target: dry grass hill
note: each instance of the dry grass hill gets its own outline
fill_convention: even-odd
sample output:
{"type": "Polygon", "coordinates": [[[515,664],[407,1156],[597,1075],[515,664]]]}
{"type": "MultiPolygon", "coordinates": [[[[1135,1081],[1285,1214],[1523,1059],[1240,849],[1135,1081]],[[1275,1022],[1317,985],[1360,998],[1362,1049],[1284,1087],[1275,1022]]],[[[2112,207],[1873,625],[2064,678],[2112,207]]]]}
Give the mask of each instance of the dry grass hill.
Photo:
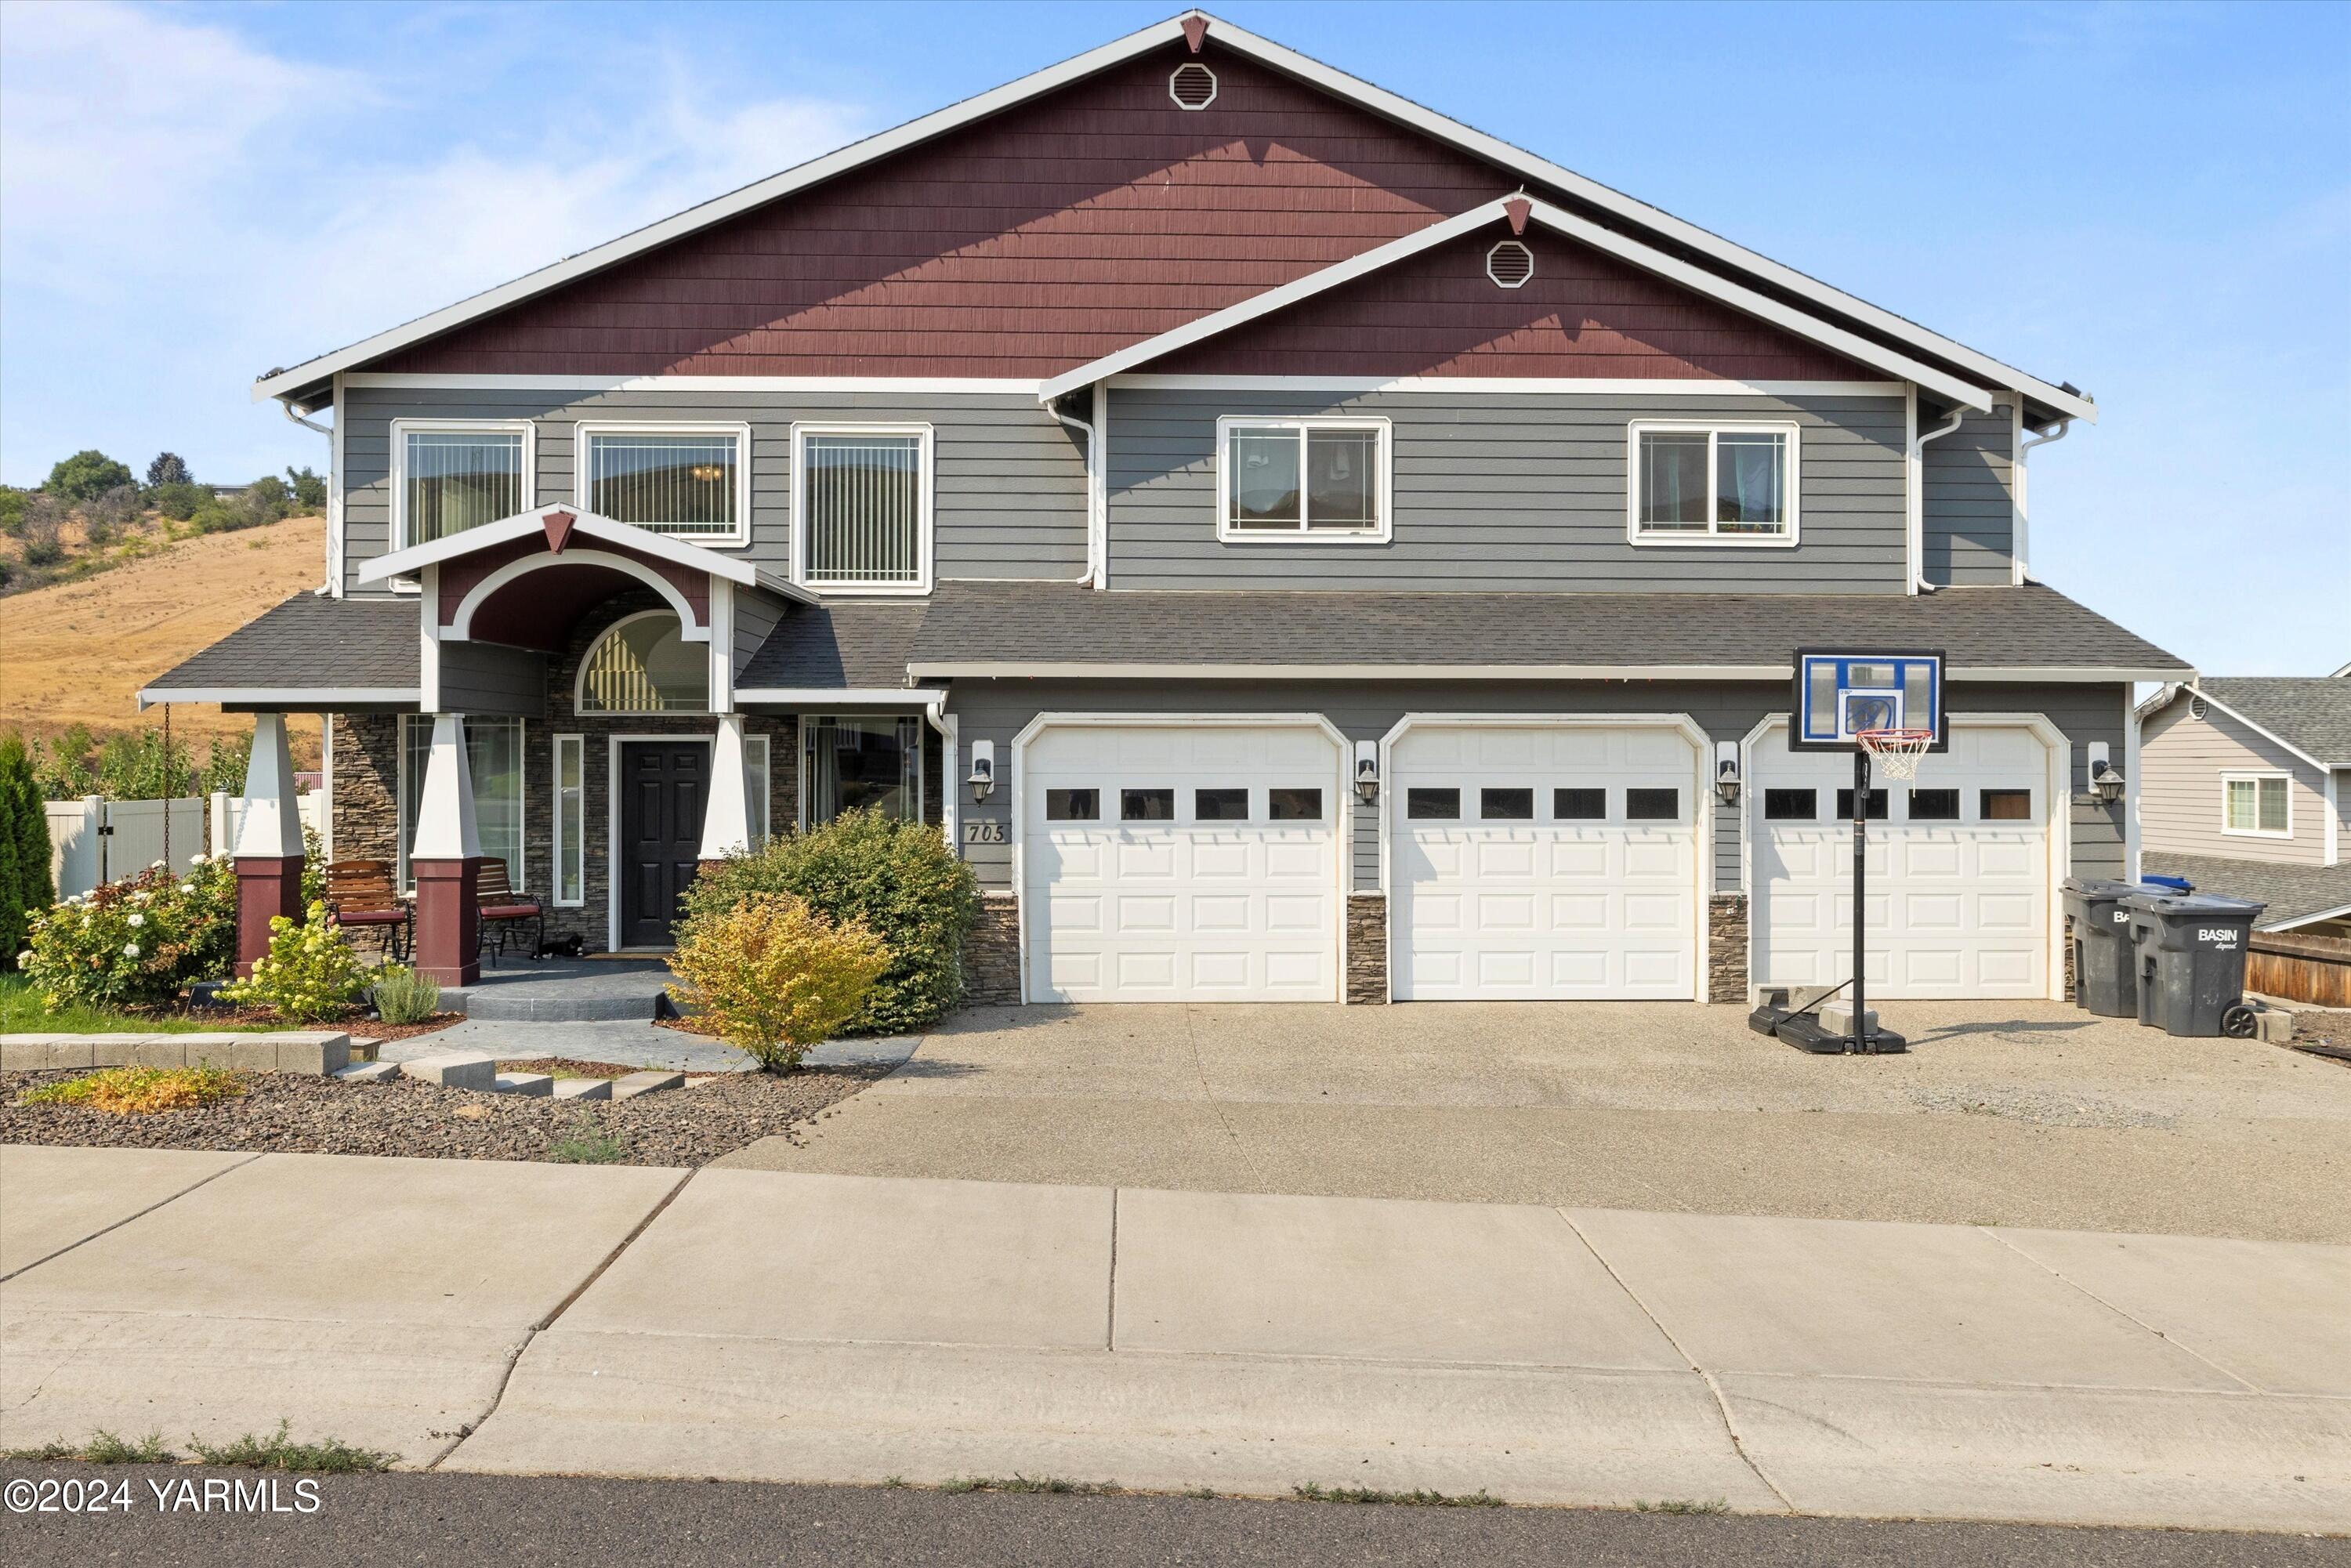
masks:
{"type": "MultiPolygon", "coordinates": [[[[100,733],[147,727],[161,720],[158,712],[138,713],[134,693],[158,674],[291,594],[319,586],[323,566],[323,519],[310,516],[184,539],[89,578],[31,590],[0,599],[0,728],[47,736],[78,721],[100,733]]],[[[172,710],[173,735],[192,738],[249,732],[250,717],[223,715],[214,707],[185,706],[172,710]]]]}

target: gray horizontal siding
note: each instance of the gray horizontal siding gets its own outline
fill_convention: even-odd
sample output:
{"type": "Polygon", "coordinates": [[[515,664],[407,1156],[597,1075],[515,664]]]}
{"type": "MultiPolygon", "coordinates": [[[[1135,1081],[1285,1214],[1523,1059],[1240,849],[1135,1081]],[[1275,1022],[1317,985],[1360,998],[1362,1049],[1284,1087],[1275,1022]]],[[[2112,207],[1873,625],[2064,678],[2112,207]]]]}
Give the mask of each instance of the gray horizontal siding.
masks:
{"type": "Polygon", "coordinates": [[[546,708],[547,661],[542,654],[493,643],[446,641],[440,645],[439,711],[532,717],[543,717],[546,708]]]}
{"type": "MultiPolygon", "coordinates": [[[[1783,683],[1649,683],[1297,682],[965,681],[956,684],[948,709],[959,716],[961,743],[992,740],[1000,773],[1009,771],[1013,737],[1041,712],[1320,714],[1353,741],[1382,738],[1405,713],[1687,714],[1712,741],[1741,741],[1766,716],[1787,711],[1790,693],[1783,683]]],[[[2119,875],[2123,868],[2122,808],[2085,800],[2086,744],[2102,739],[2120,759],[2127,689],[2118,686],[2013,686],[1969,685],[1951,688],[1950,712],[2043,713],[2073,740],[2075,800],[2071,809],[2074,863],[2085,875],[2119,875]]],[[[1010,888],[1012,790],[999,789],[985,802],[959,807],[966,819],[1004,821],[1008,842],[965,849],[984,885],[999,890],[1010,888]]],[[[1716,803],[1713,839],[1714,886],[1725,892],[1740,889],[1742,811],[1716,803]]],[[[1360,890],[1378,886],[1379,843],[1376,810],[1358,810],[1351,849],[1353,885],[1360,890]]]]}
{"type": "Polygon", "coordinates": [[[795,421],[867,419],[928,422],[934,428],[937,578],[1074,579],[1086,561],[1084,441],[1023,394],[904,392],[811,393],[721,390],[583,392],[352,388],[344,392],[343,483],[346,572],[390,549],[391,422],[397,418],[531,420],[535,423],[536,504],[580,501],[577,493],[574,423],[584,418],[676,418],[748,423],[752,432],[752,531],[748,546],[718,547],[780,572],[788,570],[792,479],[790,427],[795,421]]]}
{"type": "Polygon", "coordinates": [[[2143,848],[2149,851],[2231,859],[2316,865],[2325,863],[2326,774],[2214,706],[2201,720],[2193,717],[2189,701],[2180,697],[2152,716],[2143,728],[2140,759],[2143,848]],[[2223,772],[2280,773],[2289,778],[2291,838],[2225,832],[2222,828],[2223,772]]]}
{"type": "MultiPolygon", "coordinates": [[[[1957,431],[1926,444],[1921,452],[1923,570],[1927,581],[1940,585],[2005,583],[2011,581],[2014,545],[2013,425],[2010,408],[2000,404],[1989,413],[1970,413],[1957,431]]],[[[1928,424],[1932,413],[1922,413],[1921,424],[1928,424]]]]}
{"type": "Polygon", "coordinates": [[[1900,591],[1904,569],[1906,407],[1899,396],[1832,396],[1778,399],[1689,394],[1616,395],[1254,392],[1116,388],[1110,395],[1110,574],[1113,587],[1169,589],[1234,587],[1630,591],[1738,589],[1818,592],[1900,591]],[[1384,544],[1261,540],[1220,544],[1216,536],[1216,423],[1220,414],[1376,413],[1393,422],[1393,540],[1384,544]],[[1802,427],[1800,545],[1791,549],[1633,545],[1626,539],[1626,424],[1638,417],[1791,419],[1802,427]]]}

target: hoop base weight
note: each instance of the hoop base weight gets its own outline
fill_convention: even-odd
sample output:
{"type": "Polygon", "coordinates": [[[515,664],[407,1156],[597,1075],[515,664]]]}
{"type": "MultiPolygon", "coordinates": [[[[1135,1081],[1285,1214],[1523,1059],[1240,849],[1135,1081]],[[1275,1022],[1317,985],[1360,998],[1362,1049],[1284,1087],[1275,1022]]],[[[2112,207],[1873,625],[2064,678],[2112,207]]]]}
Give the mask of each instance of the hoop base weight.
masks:
{"type": "Polygon", "coordinates": [[[1862,1040],[1824,1028],[1810,1005],[1802,1010],[1789,1006],[1790,997],[1785,989],[1776,988],[1765,992],[1766,1001],[1750,1013],[1749,1026],[1756,1033],[1774,1036],[1785,1044],[1807,1053],[1829,1055],[1854,1054],[1872,1055],[1907,1053],[1907,1039],[1893,1030],[1876,1029],[1862,1040]]]}

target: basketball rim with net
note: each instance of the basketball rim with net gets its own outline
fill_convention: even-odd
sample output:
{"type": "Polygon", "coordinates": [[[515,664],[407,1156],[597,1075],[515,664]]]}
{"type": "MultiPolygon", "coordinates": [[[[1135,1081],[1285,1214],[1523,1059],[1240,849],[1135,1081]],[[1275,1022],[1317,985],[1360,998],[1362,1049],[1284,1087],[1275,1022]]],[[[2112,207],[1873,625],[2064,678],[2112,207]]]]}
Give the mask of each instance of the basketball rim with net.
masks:
{"type": "Polygon", "coordinates": [[[1948,748],[1943,683],[1945,657],[1939,650],[1806,648],[1796,650],[1789,742],[1792,751],[1849,752],[1854,757],[1853,821],[1853,960],[1850,978],[1798,1008],[1768,1001],[1750,1016],[1750,1026],[1813,1054],[1881,1054],[1907,1051],[1907,1040],[1877,1026],[1865,1003],[1867,810],[1873,768],[1887,781],[1913,779],[1925,755],[1948,748]],[[1817,1013],[1821,1005],[1849,990],[1850,1023],[1837,1030],[1825,1027],[1817,1013]]]}

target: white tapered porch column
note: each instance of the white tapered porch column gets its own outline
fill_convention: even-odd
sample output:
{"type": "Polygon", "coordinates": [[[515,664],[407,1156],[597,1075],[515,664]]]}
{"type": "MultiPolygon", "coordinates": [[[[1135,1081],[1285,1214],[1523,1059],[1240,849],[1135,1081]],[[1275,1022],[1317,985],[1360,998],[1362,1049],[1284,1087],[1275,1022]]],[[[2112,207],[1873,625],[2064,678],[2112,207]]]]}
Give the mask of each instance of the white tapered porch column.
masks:
{"type": "Polygon", "coordinates": [[[748,808],[749,780],[747,767],[745,717],[739,714],[720,715],[713,747],[710,791],[705,816],[698,858],[705,865],[749,848],[748,808]]]}
{"type": "Polygon", "coordinates": [[[444,986],[474,984],[479,977],[478,872],[482,860],[462,715],[434,715],[434,732],[418,800],[415,836],[409,859],[416,884],[414,966],[418,972],[444,986]]]}

